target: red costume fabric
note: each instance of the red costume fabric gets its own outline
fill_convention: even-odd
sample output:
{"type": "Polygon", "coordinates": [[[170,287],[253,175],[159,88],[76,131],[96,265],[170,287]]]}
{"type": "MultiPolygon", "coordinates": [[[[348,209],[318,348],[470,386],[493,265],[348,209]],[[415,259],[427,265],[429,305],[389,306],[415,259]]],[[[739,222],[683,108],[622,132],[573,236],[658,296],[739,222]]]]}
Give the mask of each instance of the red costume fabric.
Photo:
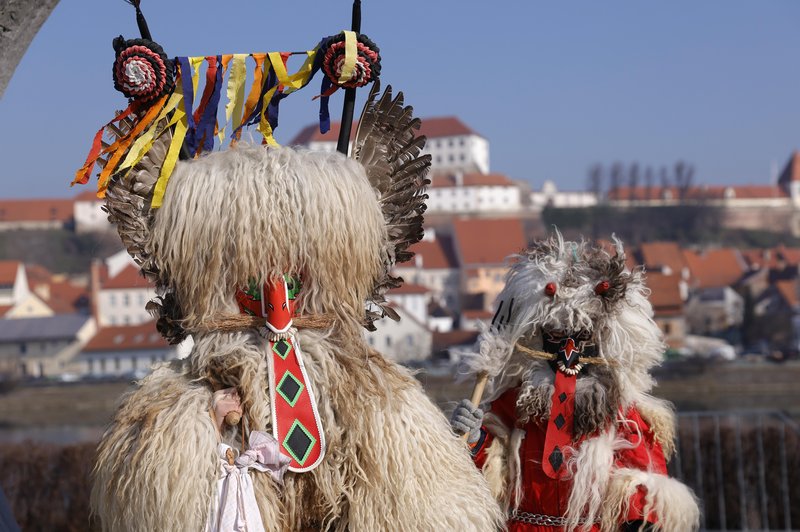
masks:
{"type": "MultiPolygon", "coordinates": [[[[516,427],[525,430],[525,435],[519,451],[520,455],[522,490],[522,498],[517,511],[558,517],[564,515],[570,495],[571,483],[570,478],[558,479],[550,478],[543,469],[542,463],[547,427],[547,422],[531,421],[524,425],[519,426],[516,405],[519,388],[508,389],[491,404],[490,412],[501,420],[510,429],[516,427]]],[[[615,453],[615,467],[645,470],[666,475],[666,463],[663,451],[646,422],[642,418],[634,406],[624,413],[624,422],[617,424],[617,437],[624,438],[632,443],[633,448],[620,450],[615,453]]],[[[629,512],[624,521],[642,520],[655,522],[654,516],[642,516],[645,493],[641,487],[631,502],[629,512]]],[[[508,520],[509,532],[562,532],[564,527],[543,526],[508,520]]],[[[481,427],[485,435],[473,450],[476,465],[482,467],[486,459],[486,451],[494,437],[486,428],[481,427]]],[[[600,526],[596,525],[588,530],[598,531],[600,526]]],[[[576,442],[575,447],[579,449],[581,442],[576,442]]]]}

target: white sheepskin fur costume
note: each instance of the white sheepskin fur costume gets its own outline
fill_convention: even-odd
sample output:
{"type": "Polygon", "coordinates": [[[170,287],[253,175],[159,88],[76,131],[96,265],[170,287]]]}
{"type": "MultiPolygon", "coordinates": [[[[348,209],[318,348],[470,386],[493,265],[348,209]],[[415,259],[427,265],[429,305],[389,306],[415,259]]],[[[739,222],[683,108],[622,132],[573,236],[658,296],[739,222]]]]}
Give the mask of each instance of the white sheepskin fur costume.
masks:
{"type": "MultiPolygon", "coordinates": [[[[576,389],[575,432],[586,437],[566,463],[571,475],[572,489],[565,514],[567,531],[581,530],[581,522],[598,522],[603,531],[616,531],[621,517],[626,515],[630,498],[640,486],[646,488],[645,516],[652,512],[658,519],[656,530],[689,532],[699,527],[699,506],[692,492],[680,482],[650,471],[615,468],[614,452],[632,444],[617,435],[621,423],[627,423],[621,414],[634,406],[651,430],[668,460],[674,449],[674,414],[670,404],[649,394],[654,382],[648,371],[661,361],[664,350],[661,332],[654,321],[642,270],[626,271],[623,246],[616,238],[614,255],[591,242],[565,242],[557,231],[552,237],[511,258],[506,286],[498,298],[499,311],[496,325],[483,333],[479,352],[468,361],[470,371],[489,373],[488,400],[493,401],[510,388],[520,387],[515,409],[521,421],[548,419],[555,373],[548,361],[531,358],[518,345],[542,352],[544,335],[552,332],[583,331],[590,334],[599,355],[607,364],[588,364],[578,377],[576,389]],[[610,281],[608,292],[600,296],[595,289],[602,281],[610,281]],[[547,283],[554,283],[558,290],[553,297],[546,294],[547,283]]],[[[521,493],[519,451],[525,431],[505,425],[490,412],[483,423],[496,437],[488,449],[483,471],[500,503],[508,509],[521,493]]]]}
{"type": "MultiPolygon", "coordinates": [[[[287,273],[302,277],[298,315],[333,315],[335,325],[326,329],[300,329],[297,334],[324,428],[327,450],[322,464],[309,473],[287,473],[282,487],[265,474],[256,474],[254,480],[264,525],[267,531],[333,530],[338,531],[492,531],[505,520],[482,475],[474,466],[464,443],[450,431],[448,422],[408,371],[371,350],[363,336],[364,303],[381,269],[381,251],[388,236],[381,210],[361,165],[339,154],[241,146],[178,165],[169,183],[163,205],[154,215],[147,250],[159,273],[159,285],[168,287],[182,318],[179,325],[193,334],[195,345],[188,359],[162,366],[125,397],[99,448],[92,503],[105,529],[124,531],[202,531],[217,487],[217,435],[209,412],[213,388],[235,387],[241,396],[246,430],[271,431],[266,340],[255,331],[226,332],[204,331],[204,324],[222,314],[239,314],[234,293],[252,278],[271,279],[287,273]]],[[[230,444],[238,447],[236,428],[225,435],[230,444]]]]}

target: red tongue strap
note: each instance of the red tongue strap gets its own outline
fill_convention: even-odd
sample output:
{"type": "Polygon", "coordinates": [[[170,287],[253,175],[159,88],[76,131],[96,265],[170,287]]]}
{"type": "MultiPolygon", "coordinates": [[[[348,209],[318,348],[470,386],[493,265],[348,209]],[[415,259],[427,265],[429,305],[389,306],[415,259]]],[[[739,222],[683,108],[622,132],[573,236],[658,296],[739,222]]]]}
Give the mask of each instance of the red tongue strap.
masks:
{"type": "MultiPolygon", "coordinates": [[[[574,424],[575,394],[577,375],[570,375],[558,369],[555,374],[554,391],[551,401],[550,415],[547,425],[542,462],[543,470],[548,477],[555,479],[560,479],[567,475],[567,469],[564,464],[567,458],[568,449],[572,443],[573,428],[574,424]]],[[[574,341],[568,338],[560,350],[558,355],[563,355],[562,360],[577,360],[574,341]]]]}
{"type": "Polygon", "coordinates": [[[294,303],[284,279],[259,286],[251,286],[247,292],[241,291],[236,295],[242,312],[266,317],[266,324],[272,333],[268,342],[269,352],[267,358],[269,374],[269,388],[272,411],[272,433],[281,446],[281,453],[292,459],[288,469],[295,472],[309,471],[319,465],[325,454],[325,443],[321,420],[317,411],[312,383],[305,370],[302,355],[291,326],[294,303]]]}

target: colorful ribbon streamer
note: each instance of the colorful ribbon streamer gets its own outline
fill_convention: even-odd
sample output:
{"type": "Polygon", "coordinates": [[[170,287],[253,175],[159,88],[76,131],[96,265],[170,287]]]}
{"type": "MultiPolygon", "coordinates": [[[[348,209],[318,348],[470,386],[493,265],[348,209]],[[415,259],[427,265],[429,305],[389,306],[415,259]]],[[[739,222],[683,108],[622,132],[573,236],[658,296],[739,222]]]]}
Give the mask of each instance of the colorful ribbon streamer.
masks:
{"type": "MultiPolygon", "coordinates": [[[[245,126],[256,125],[266,144],[277,146],[274,131],[278,124],[280,102],[289,95],[305,87],[320,69],[321,59],[319,50],[324,38],[316,48],[306,52],[302,65],[294,73],[286,67],[291,54],[278,52],[187,57],[176,57],[176,72],[175,89],[145,109],[134,103],[97,131],[84,165],[77,171],[73,183],[87,183],[98,159],[108,153],[109,159],[99,175],[98,196],[102,197],[112,174],[131,171],[148,152],[160,135],[171,128],[172,138],[154,190],[151,207],[156,209],[161,205],[168,181],[183,148],[193,157],[215,148],[215,142],[222,144],[227,135],[232,145],[238,141],[245,126]],[[112,125],[130,116],[137,118],[133,130],[103,148],[102,138],[112,125]],[[253,81],[245,97],[245,85],[250,67],[253,81]],[[220,126],[219,108],[224,103],[224,123],[220,126]],[[206,62],[202,90],[200,86],[201,65],[206,62]],[[228,78],[225,90],[221,87],[227,74],[228,78]],[[253,60],[249,69],[248,58],[253,60]]],[[[355,33],[345,32],[347,46],[342,76],[351,75],[357,54],[355,33]]],[[[323,132],[329,130],[328,95],[324,95],[320,104],[320,127],[323,132]]],[[[330,80],[323,80],[323,93],[331,87],[330,80]]]]}

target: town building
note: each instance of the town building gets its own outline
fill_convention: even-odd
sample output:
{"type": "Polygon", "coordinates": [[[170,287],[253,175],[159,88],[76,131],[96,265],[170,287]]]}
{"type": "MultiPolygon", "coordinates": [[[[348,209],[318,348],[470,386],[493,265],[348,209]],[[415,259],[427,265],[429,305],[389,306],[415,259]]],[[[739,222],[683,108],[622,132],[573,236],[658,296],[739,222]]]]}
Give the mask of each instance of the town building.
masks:
{"type": "Polygon", "coordinates": [[[153,320],[136,325],[128,326],[110,326],[101,328],[87,343],[73,362],[72,370],[81,375],[96,377],[114,377],[129,376],[135,378],[140,378],[149,373],[155,364],[186,356],[191,348],[193,342],[185,342],[177,346],[170,345],[156,329],[153,320]]]}
{"type": "Polygon", "coordinates": [[[76,232],[80,233],[96,231],[107,231],[113,229],[113,227],[108,220],[108,213],[103,210],[104,199],[97,197],[96,191],[92,190],[87,190],[77,195],[74,199],[73,210],[74,225],[76,232]]]}
{"type": "Polygon", "coordinates": [[[455,213],[518,213],[523,207],[521,201],[521,187],[504,175],[495,173],[490,174],[457,172],[450,174],[437,174],[432,177],[431,183],[426,192],[429,197],[427,201],[428,212],[432,214],[455,213]]]}
{"type": "Polygon", "coordinates": [[[400,363],[425,360],[431,357],[432,343],[432,333],[425,322],[419,320],[411,313],[403,307],[393,304],[393,308],[400,317],[400,321],[395,321],[388,318],[383,318],[375,323],[377,331],[366,332],[366,339],[370,346],[389,358],[400,363]]]}
{"type": "Polygon", "coordinates": [[[112,259],[109,265],[93,264],[95,283],[98,287],[94,296],[97,313],[98,325],[102,327],[121,325],[138,325],[151,321],[152,317],[146,309],[147,302],[154,298],[156,294],[154,286],[143,277],[138,266],[130,261],[121,267],[112,259]],[[101,273],[104,268],[108,273],[107,278],[101,273]]]}
{"type": "Polygon", "coordinates": [[[653,308],[654,320],[664,335],[664,340],[670,349],[680,349],[684,347],[688,331],[684,309],[685,298],[681,287],[684,282],[677,273],[666,274],[657,272],[648,272],[646,280],[647,286],[650,290],[649,300],[653,308]]]}
{"type": "Polygon", "coordinates": [[[18,261],[0,261],[0,314],[4,317],[10,312],[24,303],[31,295],[24,265],[18,261]]]}
{"type": "Polygon", "coordinates": [[[0,200],[0,231],[22,230],[63,229],[72,227],[74,222],[73,199],[58,198],[56,199],[10,199],[0,200]]]}
{"type": "MultiPolygon", "coordinates": [[[[422,119],[419,133],[428,138],[423,152],[432,155],[432,173],[480,173],[485,174],[489,172],[489,141],[465,125],[458,117],[431,117],[422,119]]],[[[309,125],[302,130],[290,141],[290,145],[305,146],[312,150],[331,152],[336,150],[340,126],[340,122],[331,122],[330,130],[324,134],[320,133],[318,124],[309,125]]],[[[355,135],[358,125],[357,121],[352,125],[351,141],[355,135]]]]}
{"type": "Polygon", "coordinates": [[[461,293],[472,301],[478,300],[478,306],[470,305],[463,308],[491,311],[496,298],[505,285],[505,276],[508,270],[507,260],[511,255],[519,253],[525,249],[528,244],[522,220],[517,218],[495,219],[475,219],[459,218],[452,222],[453,239],[457,260],[461,267],[461,293]]]}
{"type": "Polygon", "coordinates": [[[11,319],[0,319],[0,371],[7,371],[7,376],[40,378],[56,376],[66,371],[70,363],[96,331],[96,324],[92,316],[73,314],[62,314],[46,317],[11,319]]]}
{"type": "Polygon", "coordinates": [[[415,320],[426,325],[428,318],[429,288],[408,282],[404,282],[401,286],[388,291],[385,296],[388,302],[393,303],[395,307],[401,307],[407,311],[415,320]]]}
{"type": "Polygon", "coordinates": [[[553,181],[545,180],[540,191],[531,191],[529,196],[531,207],[536,210],[540,210],[546,207],[565,208],[582,208],[595,206],[598,202],[598,198],[594,193],[585,191],[559,191],[553,181]]]}
{"type": "Polygon", "coordinates": [[[689,282],[690,294],[685,307],[687,323],[691,334],[723,337],[731,343],[737,344],[741,342],[739,331],[744,318],[744,298],[734,288],[750,269],[741,254],[733,248],[720,248],[700,251],[683,250],[683,256],[690,274],[689,282]]]}
{"type": "Polygon", "coordinates": [[[429,290],[430,299],[439,305],[451,310],[458,310],[459,306],[460,275],[459,268],[452,245],[452,238],[448,235],[440,235],[434,228],[426,228],[423,240],[412,245],[408,250],[415,253],[413,259],[395,266],[395,274],[403,278],[405,282],[423,286],[429,290]]]}
{"type": "MultiPolygon", "coordinates": [[[[666,275],[676,275],[682,281],[688,281],[690,277],[690,269],[681,247],[675,242],[646,242],[639,245],[638,258],[647,271],[657,271],[666,275]]],[[[684,285],[681,289],[681,296],[684,301],[688,295],[686,291],[689,286],[684,285]]]]}

